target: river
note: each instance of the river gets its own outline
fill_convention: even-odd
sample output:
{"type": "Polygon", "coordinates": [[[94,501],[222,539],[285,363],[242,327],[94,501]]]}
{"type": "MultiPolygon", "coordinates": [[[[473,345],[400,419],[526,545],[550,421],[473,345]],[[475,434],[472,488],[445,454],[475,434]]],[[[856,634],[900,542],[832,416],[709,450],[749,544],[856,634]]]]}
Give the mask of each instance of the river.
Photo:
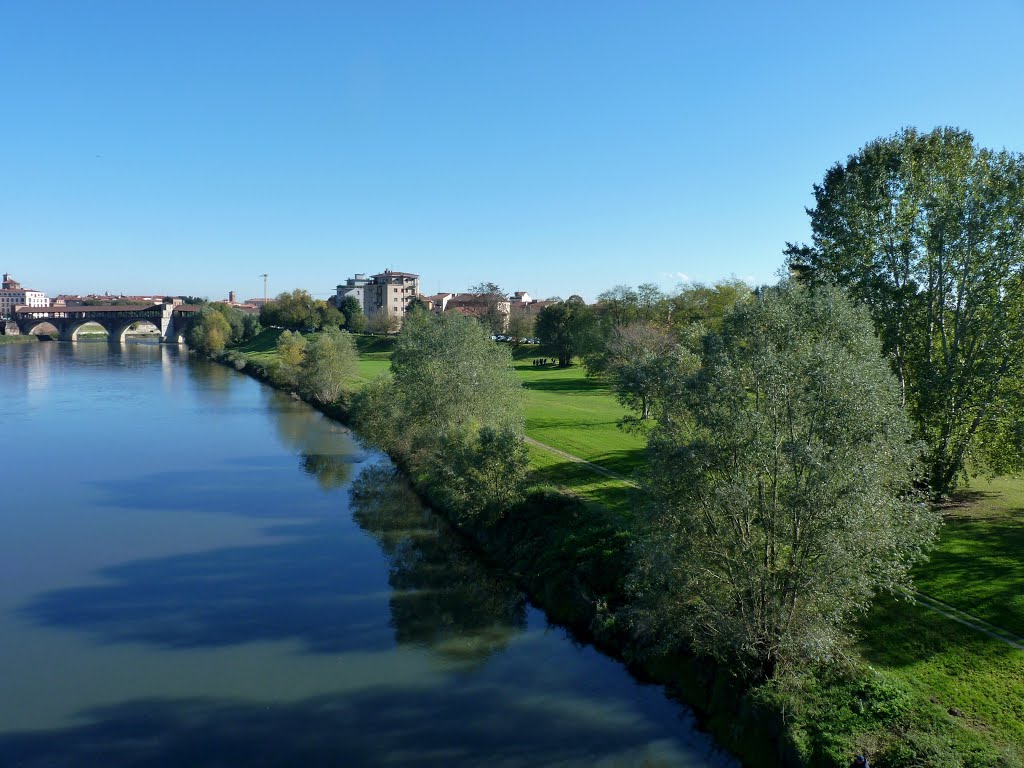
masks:
{"type": "Polygon", "coordinates": [[[225,367],[189,358],[176,348],[145,343],[82,342],[0,346],[0,650],[0,765],[25,767],[422,765],[449,766],[731,765],[679,704],[632,678],[625,668],[552,626],[508,580],[480,565],[442,521],[420,505],[385,457],[356,443],[347,430],[306,406],[225,367]]]}

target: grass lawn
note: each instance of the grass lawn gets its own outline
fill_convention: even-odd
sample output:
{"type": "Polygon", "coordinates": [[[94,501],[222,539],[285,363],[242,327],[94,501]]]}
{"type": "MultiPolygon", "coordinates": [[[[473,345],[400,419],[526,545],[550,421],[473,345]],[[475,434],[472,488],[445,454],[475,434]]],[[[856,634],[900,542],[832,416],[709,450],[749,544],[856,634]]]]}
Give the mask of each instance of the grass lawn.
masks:
{"type": "Polygon", "coordinates": [[[1024,477],[1009,477],[992,480],[975,480],[970,487],[944,508],[945,521],[939,545],[931,554],[930,561],[917,569],[915,573],[917,587],[920,591],[1024,638],[1024,477]]]}
{"type": "Polygon", "coordinates": [[[548,451],[527,444],[531,469],[528,481],[531,486],[550,486],[614,512],[627,521],[632,515],[636,502],[637,489],[628,483],[601,475],[582,464],[568,461],[548,451]]]}
{"type": "Polygon", "coordinates": [[[527,435],[543,443],[627,476],[644,467],[646,441],[642,436],[623,432],[616,423],[629,412],[618,403],[605,384],[586,376],[585,369],[579,365],[561,369],[556,366],[534,367],[531,361],[539,355],[533,348],[523,346],[514,353],[516,371],[527,390],[525,414],[527,435]]]}
{"type": "MultiPolygon", "coordinates": [[[[985,737],[1004,747],[1020,764],[1024,764],[1024,653],[916,604],[888,598],[879,600],[864,622],[860,651],[874,666],[900,680],[907,689],[936,705],[950,728],[959,731],[965,748],[985,737]],[[947,715],[952,708],[962,711],[963,718],[947,715]]],[[[929,560],[914,571],[918,590],[1018,635],[1024,635],[1024,478],[1002,478],[992,481],[977,481],[944,508],[945,524],[929,560]]]]}

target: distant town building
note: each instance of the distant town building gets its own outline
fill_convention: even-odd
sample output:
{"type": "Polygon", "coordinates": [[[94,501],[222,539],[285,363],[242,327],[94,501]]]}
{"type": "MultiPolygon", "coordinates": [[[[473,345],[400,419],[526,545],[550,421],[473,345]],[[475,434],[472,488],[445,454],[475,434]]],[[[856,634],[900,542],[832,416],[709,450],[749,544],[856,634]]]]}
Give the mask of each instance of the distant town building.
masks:
{"type": "Polygon", "coordinates": [[[351,296],[357,299],[365,313],[364,294],[365,286],[371,282],[364,273],[357,273],[352,277],[347,279],[345,283],[337,286],[335,295],[329,299],[330,303],[339,309],[344,299],[351,296]]]}
{"type": "Polygon", "coordinates": [[[371,281],[363,286],[363,303],[364,313],[369,317],[382,313],[400,319],[404,318],[409,303],[419,295],[419,275],[409,273],[386,270],[383,273],[371,276],[371,281]]]}
{"type": "Polygon", "coordinates": [[[39,307],[48,307],[50,303],[43,292],[32,289],[24,288],[7,273],[4,273],[0,288],[0,316],[9,317],[16,306],[39,307]]]}

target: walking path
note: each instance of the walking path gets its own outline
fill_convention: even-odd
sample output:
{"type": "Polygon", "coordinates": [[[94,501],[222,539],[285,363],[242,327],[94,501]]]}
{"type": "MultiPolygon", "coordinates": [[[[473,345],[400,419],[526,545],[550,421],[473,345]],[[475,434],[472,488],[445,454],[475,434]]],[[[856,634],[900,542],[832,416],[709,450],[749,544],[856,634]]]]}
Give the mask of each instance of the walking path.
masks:
{"type": "Polygon", "coordinates": [[[970,614],[933,597],[917,591],[903,592],[920,606],[940,614],[989,637],[1004,643],[1016,649],[1024,651],[1024,639],[1005,629],[970,614]]]}
{"type": "MultiPolygon", "coordinates": [[[[938,599],[917,591],[903,593],[920,606],[944,616],[987,636],[1004,643],[1016,649],[1024,651],[1024,639],[1007,630],[952,606],[938,599]]],[[[525,442],[572,462],[581,464],[598,474],[621,481],[636,488],[637,484],[625,476],[579,457],[548,445],[530,437],[524,437],[525,442]]]]}
{"type": "Polygon", "coordinates": [[[524,437],[525,442],[529,444],[547,451],[569,461],[581,464],[585,466],[589,469],[604,476],[621,481],[636,487],[636,483],[625,476],[601,466],[564,451],[560,450],[529,437],[524,437]]]}

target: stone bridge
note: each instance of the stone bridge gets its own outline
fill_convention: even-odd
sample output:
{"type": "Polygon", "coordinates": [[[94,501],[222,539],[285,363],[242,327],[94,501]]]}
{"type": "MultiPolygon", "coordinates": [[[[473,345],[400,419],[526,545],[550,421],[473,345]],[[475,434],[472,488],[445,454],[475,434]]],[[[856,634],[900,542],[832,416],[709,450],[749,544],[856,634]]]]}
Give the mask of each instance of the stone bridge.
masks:
{"type": "Polygon", "coordinates": [[[98,324],[107,331],[109,341],[113,343],[124,342],[127,331],[136,323],[149,323],[159,331],[160,341],[167,343],[182,343],[189,319],[202,309],[198,306],[181,304],[158,303],[150,305],[126,306],[84,306],[48,307],[44,308],[21,306],[16,307],[8,324],[8,334],[12,331],[10,324],[16,325],[19,333],[24,334],[38,333],[39,326],[46,324],[56,327],[61,341],[76,341],[80,328],[89,323],[98,324]]]}

